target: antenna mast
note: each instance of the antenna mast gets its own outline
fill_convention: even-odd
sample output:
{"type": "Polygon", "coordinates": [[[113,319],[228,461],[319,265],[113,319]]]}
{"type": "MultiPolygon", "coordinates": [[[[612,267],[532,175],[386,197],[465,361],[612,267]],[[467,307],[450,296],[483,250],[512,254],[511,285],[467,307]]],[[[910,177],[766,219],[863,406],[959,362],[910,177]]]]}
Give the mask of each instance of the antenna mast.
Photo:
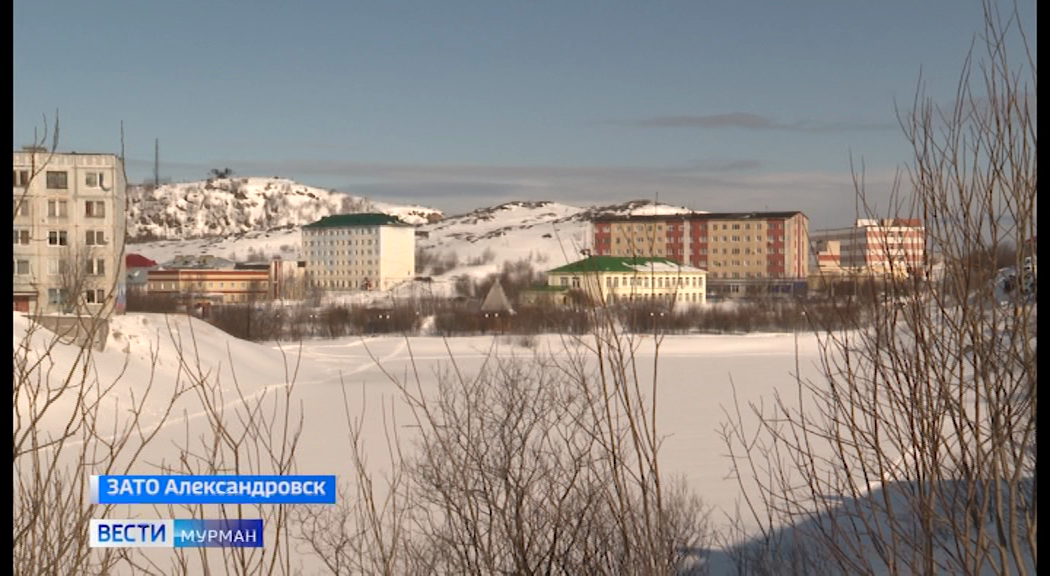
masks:
{"type": "Polygon", "coordinates": [[[159,139],[155,139],[155,150],[154,173],[154,187],[157,188],[159,187],[159,139]]]}

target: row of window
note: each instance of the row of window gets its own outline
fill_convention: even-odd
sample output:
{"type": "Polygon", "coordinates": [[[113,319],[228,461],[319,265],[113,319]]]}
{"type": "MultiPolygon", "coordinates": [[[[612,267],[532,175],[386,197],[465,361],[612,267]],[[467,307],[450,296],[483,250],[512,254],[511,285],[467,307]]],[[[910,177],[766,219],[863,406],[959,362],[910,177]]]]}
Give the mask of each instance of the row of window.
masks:
{"type": "Polygon", "coordinates": [[[317,260],[324,256],[350,255],[357,256],[379,256],[379,251],[374,249],[358,250],[320,250],[314,249],[306,251],[306,260],[317,260]]]}
{"type": "MultiPolygon", "coordinates": [[[[735,230],[743,229],[748,230],[752,229],[752,223],[723,223],[720,225],[722,230],[730,229],[735,230]]],[[[686,232],[686,224],[668,224],[666,227],[668,232],[686,232]]],[[[654,230],[654,224],[634,224],[633,229],[637,231],[641,231],[645,230],[650,231],[654,230]]],[[[613,224],[612,229],[616,231],[628,231],[632,229],[632,224],[613,224]]],[[[698,230],[706,230],[708,226],[705,222],[704,224],[694,224],[694,228],[698,230]]],[[[777,222],[771,222],[768,227],[773,228],[783,227],[783,223],[777,222]]],[[[763,228],[763,222],[754,222],[754,229],[759,230],[763,228]]],[[[664,231],[664,224],[655,224],[655,230],[660,232],[664,231]]],[[[609,225],[602,225],[599,230],[609,232],[609,225]]],[[[719,230],[719,224],[710,224],[711,229],[719,230]]]]}
{"type": "MultiPolygon", "coordinates": [[[[217,288],[222,289],[227,289],[227,282],[219,282],[209,281],[207,282],[199,281],[197,282],[186,282],[182,289],[189,289],[193,288],[202,289],[206,288],[211,289],[217,288]]],[[[180,289],[179,283],[175,282],[151,281],[149,284],[151,290],[175,290],[180,289]]],[[[239,288],[244,289],[248,287],[248,283],[243,281],[239,282],[230,281],[228,288],[233,289],[239,288]]],[[[267,284],[268,281],[253,282],[253,288],[257,285],[267,284]]]]}
{"type": "MultiPolygon", "coordinates": [[[[371,259],[364,259],[360,260],[342,260],[312,261],[310,262],[311,268],[322,266],[326,266],[329,268],[341,267],[340,268],[368,266],[379,264],[378,261],[371,259]]],[[[354,272],[359,273],[359,270],[354,272]]]]}
{"type": "MultiPolygon", "coordinates": [[[[49,230],[47,233],[47,245],[53,247],[64,247],[69,245],[69,232],[65,230],[49,230]]],[[[90,246],[102,246],[107,244],[106,233],[104,230],[85,230],[85,245],[90,246]]],[[[30,230],[26,229],[13,229],[13,244],[16,245],[26,246],[30,245],[32,239],[30,230]]]]}
{"type": "MultiPolygon", "coordinates": [[[[313,237],[320,236],[364,235],[376,235],[379,229],[376,227],[356,227],[354,228],[326,228],[318,230],[304,230],[307,236],[313,237]]],[[[312,242],[324,242],[319,240],[315,240],[312,242]]]]}
{"type": "MultiPolygon", "coordinates": [[[[46,201],[46,213],[49,218],[67,218],[69,215],[69,201],[52,199],[46,201]]],[[[83,216],[89,218],[104,218],[106,215],[106,202],[101,200],[87,200],[83,202],[84,209],[83,216]]],[[[13,211],[15,216],[29,216],[31,203],[30,199],[26,198],[13,199],[13,211]]]]}
{"type": "MultiPolygon", "coordinates": [[[[627,244],[643,245],[649,243],[645,238],[636,236],[633,239],[629,237],[625,238],[621,237],[616,237],[612,239],[614,244],[621,244],[621,239],[627,244]]],[[[725,235],[721,237],[722,242],[752,242],[752,236],[748,235],[743,236],[735,235],[725,235]]],[[[710,240],[705,236],[699,237],[690,237],[690,244],[702,244],[718,241],[718,236],[713,236],[710,240]]],[[[785,242],[785,235],[768,235],[765,240],[771,243],[776,241],[785,242]]],[[[754,241],[761,241],[761,236],[754,236],[754,241]]],[[[604,240],[606,244],[611,239],[606,238],[599,240],[604,240]]]]}
{"type": "MultiPolygon", "coordinates": [[[[46,187],[49,189],[68,189],[69,185],[68,171],[49,170],[45,172],[46,187]]],[[[84,173],[84,185],[91,188],[106,188],[106,172],[89,171],[84,173]]],[[[13,169],[13,186],[17,188],[25,188],[30,184],[31,176],[30,171],[26,169],[13,169]]]]}
{"type": "MultiPolygon", "coordinates": [[[[650,279],[652,279],[652,288],[675,288],[688,287],[699,288],[703,286],[703,279],[699,276],[686,277],[682,276],[661,276],[635,275],[633,276],[605,276],[605,286],[609,289],[616,289],[622,286],[635,288],[639,287],[646,288],[650,287],[650,279]]],[[[581,279],[577,276],[570,277],[562,276],[559,280],[559,285],[564,287],[581,288],[581,279]]]]}
{"type": "Polygon", "coordinates": [[[345,239],[327,240],[304,240],[303,243],[304,247],[331,246],[370,246],[378,243],[378,241],[373,239],[349,240],[345,239]]]}
{"type": "Polygon", "coordinates": [[[668,302],[689,303],[703,302],[705,299],[705,295],[697,292],[679,294],[675,293],[644,293],[620,295],[612,294],[611,298],[613,302],[641,300],[656,300],[668,302]]]}
{"type": "Polygon", "coordinates": [[[323,270],[311,270],[310,273],[315,276],[378,276],[378,272],[373,269],[368,269],[364,270],[358,269],[353,269],[349,270],[345,269],[336,270],[328,269],[323,270]]]}
{"type": "MultiPolygon", "coordinates": [[[[104,276],[106,272],[106,260],[101,258],[90,258],[84,260],[84,272],[90,276],[104,276]]],[[[49,259],[47,262],[47,271],[48,275],[64,275],[70,272],[69,263],[66,259],[49,259]]],[[[30,260],[26,259],[14,259],[14,272],[16,276],[28,276],[32,274],[31,269],[30,260]]]]}
{"type": "Polygon", "coordinates": [[[373,288],[374,284],[369,278],[362,280],[311,280],[312,286],[322,288],[334,288],[357,289],[368,290],[373,288]]]}
{"type": "Polygon", "coordinates": [[[707,275],[713,279],[737,279],[750,278],[754,279],[771,278],[783,278],[787,276],[782,272],[769,272],[768,274],[761,272],[722,272],[712,271],[707,275]]]}
{"type": "MultiPolygon", "coordinates": [[[[684,277],[680,276],[674,277],[655,276],[652,282],[654,288],[675,288],[688,287],[699,288],[703,286],[703,280],[700,276],[684,277]]],[[[622,278],[622,286],[627,287],[649,287],[650,281],[650,276],[626,276],[622,278]]],[[[608,276],[606,279],[606,288],[615,289],[621,287],[621,278],[617,276],[608,276]]]]}
{"type": "MultiPolygon", "coordinates": [[[[48,288],[48,304],[53,305],[63,305],[69,302],[69,294],[67,289],[63,288],[48,288]]],[[[89,304],[100,304],[105,302],[105,290],[92,288],[83,291],[84,301],[89,304]]]]}

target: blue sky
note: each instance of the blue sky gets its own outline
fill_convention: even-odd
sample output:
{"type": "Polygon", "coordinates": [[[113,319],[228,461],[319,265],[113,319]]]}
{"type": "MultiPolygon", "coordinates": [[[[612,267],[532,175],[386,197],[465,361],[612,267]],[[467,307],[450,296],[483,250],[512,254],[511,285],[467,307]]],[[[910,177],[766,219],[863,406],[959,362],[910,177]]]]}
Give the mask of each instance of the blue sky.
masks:
{"type": "MultiPolygon", "coordinates": [[[[910,149],[897,123],[896,108],[910,108],[921,73],[929,97],[950,104],[970,44],[983,28],[981,0],[796,1],[700,1],[466,0],[369,2],[273,1],[14,0],[14,150],[29,143],[59,113],[61,151],[120,152],[122,123],[129,181],[152,180],[155,142],[159,141],[160,177],[178,181],[203,180],[211,169],[228,167],[240,176],[276,176],[396,203],[418,203],[454,214],[511,200],[553,200],[582,207],[644,197],[706,211],[802,210],[815,228],[845,226],[856,216],[850,162],[864,165],[866,188],[877,199],[889,193],[895,171],[910,161],[910,149]]],[[[1021,0],[1020,10],[1034,42],[1035,0],[1021,0]]]]}

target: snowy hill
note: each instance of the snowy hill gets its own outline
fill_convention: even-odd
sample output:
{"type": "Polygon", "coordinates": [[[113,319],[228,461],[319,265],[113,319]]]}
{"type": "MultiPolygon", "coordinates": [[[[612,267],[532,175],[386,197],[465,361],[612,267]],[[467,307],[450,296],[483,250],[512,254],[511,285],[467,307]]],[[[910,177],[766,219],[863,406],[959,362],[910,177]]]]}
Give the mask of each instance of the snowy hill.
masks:
{"type": "Polygon", "coordinates": [[[200,182],[168,184],[157,187],[136,186],[128,188],[128,233],[130,239],[162,239],[177,240],[227,237],[294,229],[332,214],[377,211],[395,215],[412,224],[420,224],[442,218],[441,211],[419,206],[395,206],[348,194],[309,186],[279,178],[242,177],[238,178],[215,178],[200,182]]]}
{"type": "Polygon", "coordinates": [[[686,208],[640,200],[611,205],[582,208],[551,201],[526,201],[510,202],[444,218],[439,211],[418,206],[400,206],[306,186],[286,180],[261,178],[217,179],[202,183],[162,186],[154,191],[138,189],[129,216],[132,238],[151,238],[155,240],[130,244],[127,250],[163,263],[178,254],[209,254],[239,261],[270,258],[295,259],[301,258],[301,226],[329,214],[365,211],[378,211],[398,216],[417,226],[417,250],[434,264],[421,267],[420,274],[442,278],[467,274],[478,278],[501,269],[505,262],[530,261],[538,270],[559,266],[580,258],[582,250],[590,248],[590,220],[598,215],[669,214],[688,212],[686,208]]]}

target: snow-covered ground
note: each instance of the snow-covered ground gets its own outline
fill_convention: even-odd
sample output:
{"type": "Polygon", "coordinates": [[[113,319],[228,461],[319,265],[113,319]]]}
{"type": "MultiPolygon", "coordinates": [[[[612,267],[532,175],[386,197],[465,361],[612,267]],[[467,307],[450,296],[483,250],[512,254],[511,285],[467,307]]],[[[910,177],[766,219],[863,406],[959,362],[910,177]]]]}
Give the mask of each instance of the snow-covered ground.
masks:
{"type": "MultiPolygon", "coordinates": [[[[101,401],[104,418],[127,413],[131,401],[144,402],[144,426],[166,410],[173,392],[193,379],[177,352],[190,359],[191,371],[208,374],[209,388],[230,418],[261,397],[265,406],[286,405],[305,416],[296,461],[297,474],[334,474],[345,480],[354,475],[347,432],[350,419],[363,418],[363,436],[371,463],[380,475],[386,468],[386,428],[395,422],[407,439],[413,421],[390,376],[418,383],[424,393],[435,391],[438,369],[454,360],[461,371],[474,374],[488,355],[528,359],[541,352],[565,359],[573,345],[557,335],[542,336],[525,348],[514,337],[486,336],[455,338],[389,336],[305,341],[300,344],[248,342],[237,340],[203,322],[184,316],[133,313],[113,318],[106,351],[94,353],[93,366],[99,381],[116,383],[101,401]],[[344,407],[344,393],[349,402],[349,415],[344,407]],[[154,388],[142,399],[149,382],[154,388]]],[[[742,406],[770,398],[775,391],[794,390],[796,338],[792,333],[730,336],[666,336],[656,351],[652,337],[642,337],[636,355],[648,375],[655,360],[658,368],[658,424],[666,438],[660,457],[664,475],[681,477],[714,509],[712,519],[716,527],[726,527],[740,493],[718,431],[726,410],[732,410],[735,395],[742,406]]],[[[173,463],[177,446],[204,434],[212,427],[195,393],[180,396],[161,433],[143,454],[131,473],[158,474],[156,466],[173,463]]],[[[804,376],[815,376],[818,349],[813,334],[800,334],[797,339],[798,361],[804,376]]],[[[57,345],[52,355],[59,366],[69,366],[78,350],[74,345],[57,345]]],[[[69,415],[57,408],[38,427],[57,430],[69,415]]],[[[14,313],[14,341],[23,340],[29,323],[21,313],[14,313]]],[[[305,556],[295,559],[310,567],[312,560],[305,556]]]]}

